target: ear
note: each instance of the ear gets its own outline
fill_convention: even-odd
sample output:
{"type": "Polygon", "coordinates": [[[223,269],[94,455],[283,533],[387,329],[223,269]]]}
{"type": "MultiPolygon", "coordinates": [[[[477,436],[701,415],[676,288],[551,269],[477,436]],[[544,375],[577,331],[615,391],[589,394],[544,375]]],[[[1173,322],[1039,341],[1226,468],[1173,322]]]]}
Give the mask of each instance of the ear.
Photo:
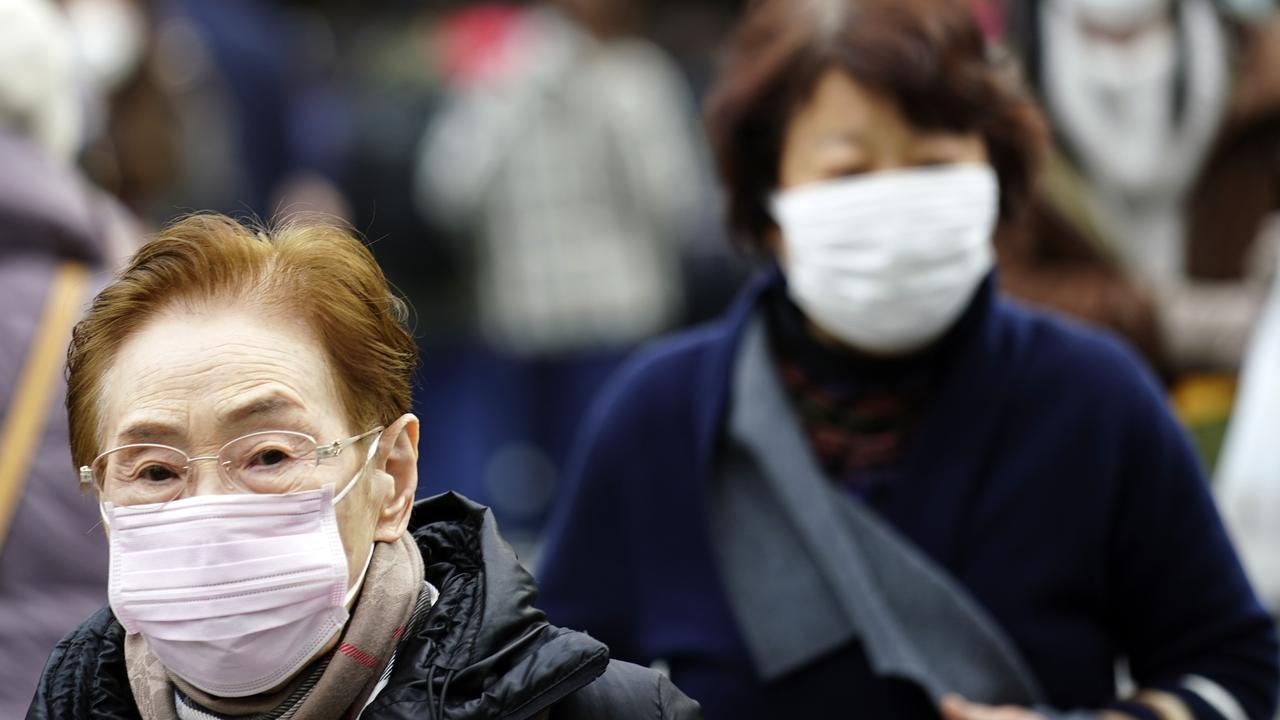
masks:
{"type": "Polygon", "coordinates": [[[378,520],[374,536],[375,541],[391,543],[396,541],[406,531],[418,482],[417,464],[419,435],[419,419],[411,414],[405,414],[384,430],[379,439],[379,448],[375,457],[375,469],[390,476],[392,480],[392,488],[378,509],[378,520]]]}

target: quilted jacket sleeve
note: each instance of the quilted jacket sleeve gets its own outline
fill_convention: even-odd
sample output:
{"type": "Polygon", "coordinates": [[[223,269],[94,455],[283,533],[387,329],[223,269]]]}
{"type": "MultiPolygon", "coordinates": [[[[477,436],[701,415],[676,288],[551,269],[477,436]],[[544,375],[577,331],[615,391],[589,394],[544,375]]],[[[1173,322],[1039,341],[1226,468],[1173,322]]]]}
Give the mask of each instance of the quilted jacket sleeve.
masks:
{"type": "Polygon", "coordinates": [[[552,720],[582,720],[607,718],[611,720],[700,720],[702,716],[700,706],[682,692],[664,675],[630,663],[611,661],[607,671],[594,682],[558,704],[552,713],[552,720]]]}

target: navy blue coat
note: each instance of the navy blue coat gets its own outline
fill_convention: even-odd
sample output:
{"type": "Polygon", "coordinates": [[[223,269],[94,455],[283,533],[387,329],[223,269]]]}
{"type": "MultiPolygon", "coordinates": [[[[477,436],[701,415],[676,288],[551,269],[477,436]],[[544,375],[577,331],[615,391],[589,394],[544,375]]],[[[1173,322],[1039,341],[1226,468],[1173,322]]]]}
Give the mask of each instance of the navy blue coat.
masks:
{"type": "MultiPolygon", "coordinates": [[[[947,361],[946,372],[911,441],[900,478],[874,509],[964,585],[1016,643],[1055,708],[1098,709],[1115,703],[1115,658],[1124,655],[1138,684],[1179,694],[1199,718],[1220,717],[1203,698],[1182,688],[1187,675],[1208,678],[1226,690],[1252,718],[1271,718],[1279,683],[1274,625],[1255,599],[1210,498],[1197,459],[1152,376],[1126,347],[1112,338],[1011,304],[996,295],[993,279],[979,293],[947,361]]],[[[720,321],[660,341],[629,361],[606,388],[588,419],[563,503],[554,517],[540,574],[543,604],[553,622],[588,631],[611,646],[614,656],[643,664],[665,660],[677,685],[702,704],[708,718],[816,717],[854,708],[871,717],[934,717],[922,694],[900,682],[873,678],[857,642],[768,685],[757,679],[718,577],[708,525],[707,487],[716,470],[737,345],[763,291],[783,282],[775,273],[755,283],[720,321]]]]}

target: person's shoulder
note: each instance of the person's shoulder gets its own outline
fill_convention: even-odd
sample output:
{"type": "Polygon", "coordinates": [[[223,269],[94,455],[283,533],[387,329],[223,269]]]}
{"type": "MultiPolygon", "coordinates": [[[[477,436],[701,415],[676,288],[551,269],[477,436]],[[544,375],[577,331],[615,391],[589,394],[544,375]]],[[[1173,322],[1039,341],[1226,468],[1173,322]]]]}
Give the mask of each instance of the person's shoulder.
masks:
{"type": "Polygon", "coordinates": [[[674,371],[678,372],[687,367],[697,364],[699,360],[724,343],[732,340],[734,334],[730,319],[722,318],[697,325],[662,336],[641,347],[624,365],[621,375],[631,374],[636,376],[654,374],[660,375],[674,371]]]}
{"type": "Polygon", "coordinates": [[[550,716],[554,720],[576,720],[580,718],[613,718],[619,720],[638,720],[642,718],[693,720],[702,716],[700,706],[681,692],[666,676],[656,671],[626,662],[611,660],[605,673],[595,680],[557,705],[550,716]]]}
{"type": "Polygon", "coordinates": [[[1130,400],[1148,399],[1160,395],[1159,382],[1151,368],[1124,339],[1104,329],[1090,326],[1070,318],[1003,299],[999,305],[1005,331],[1003,342],[1016,363],[1022,382],[1021,390],[1039,389],[1049,393],[1065,393],[1077,398],[1106,399],[1109,404],[1130,400]]]}
{"type": "Polygon", "coordinates": [[[642,409],[647,406],[665,406],[672,401],[688,401],[709,388],[703,381],[707,380],[708,367],[733,338],[733,330],[722,320],[697,326],[661,337],[642,347],[624,362],[607,383],[600,395],[600,405],[617,410],[642,409]]]}

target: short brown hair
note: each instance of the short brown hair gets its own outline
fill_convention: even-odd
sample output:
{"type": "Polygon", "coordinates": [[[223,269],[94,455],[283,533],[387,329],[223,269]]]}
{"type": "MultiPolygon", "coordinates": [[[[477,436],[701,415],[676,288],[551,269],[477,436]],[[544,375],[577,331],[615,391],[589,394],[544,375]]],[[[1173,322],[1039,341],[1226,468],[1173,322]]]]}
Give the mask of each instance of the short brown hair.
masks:
{"type": "Polygon", "coordinates": [[[728,224],[734,240],[751,250],[762,250],[766,233],[775,226],[765,199],[776,188],[783,135],[793,113],[806,100],[825,71],[834,68],[848,72],[854,79],[894,98],[909,121],[921,129],[981,133],[1002,186],[1001,215],[1007,222],[1026,204],[1048,138],[1044,122],[1033,99],[1010,72],[993,62],[978,24],[965,0],[756,0],[735,31],[706,111],[709,133],[727,195],[728,224]]]}
{"type": "Polygon", "coordinates": [[[265,309],[287,311],[303,318],[326,351],[348,420],[361,429],[372,424],[388,425],[411,408],[411,380],[417,364],[417,346],[406,326],[407,306],[391,292],[381,269],[368,249],[343,228],[303,221],[286,222],[272,229],[254,229],[220,214],[197,214],[175,222],[144,245],[111,283],[97,295],[86,315],[74,328],[67,361],[67,404],[72,455],[77,466],[89,464],[100,451],[102,377],[124,342],[154,317],[177,304],[224,300],[244,301],[265,309]]]}

